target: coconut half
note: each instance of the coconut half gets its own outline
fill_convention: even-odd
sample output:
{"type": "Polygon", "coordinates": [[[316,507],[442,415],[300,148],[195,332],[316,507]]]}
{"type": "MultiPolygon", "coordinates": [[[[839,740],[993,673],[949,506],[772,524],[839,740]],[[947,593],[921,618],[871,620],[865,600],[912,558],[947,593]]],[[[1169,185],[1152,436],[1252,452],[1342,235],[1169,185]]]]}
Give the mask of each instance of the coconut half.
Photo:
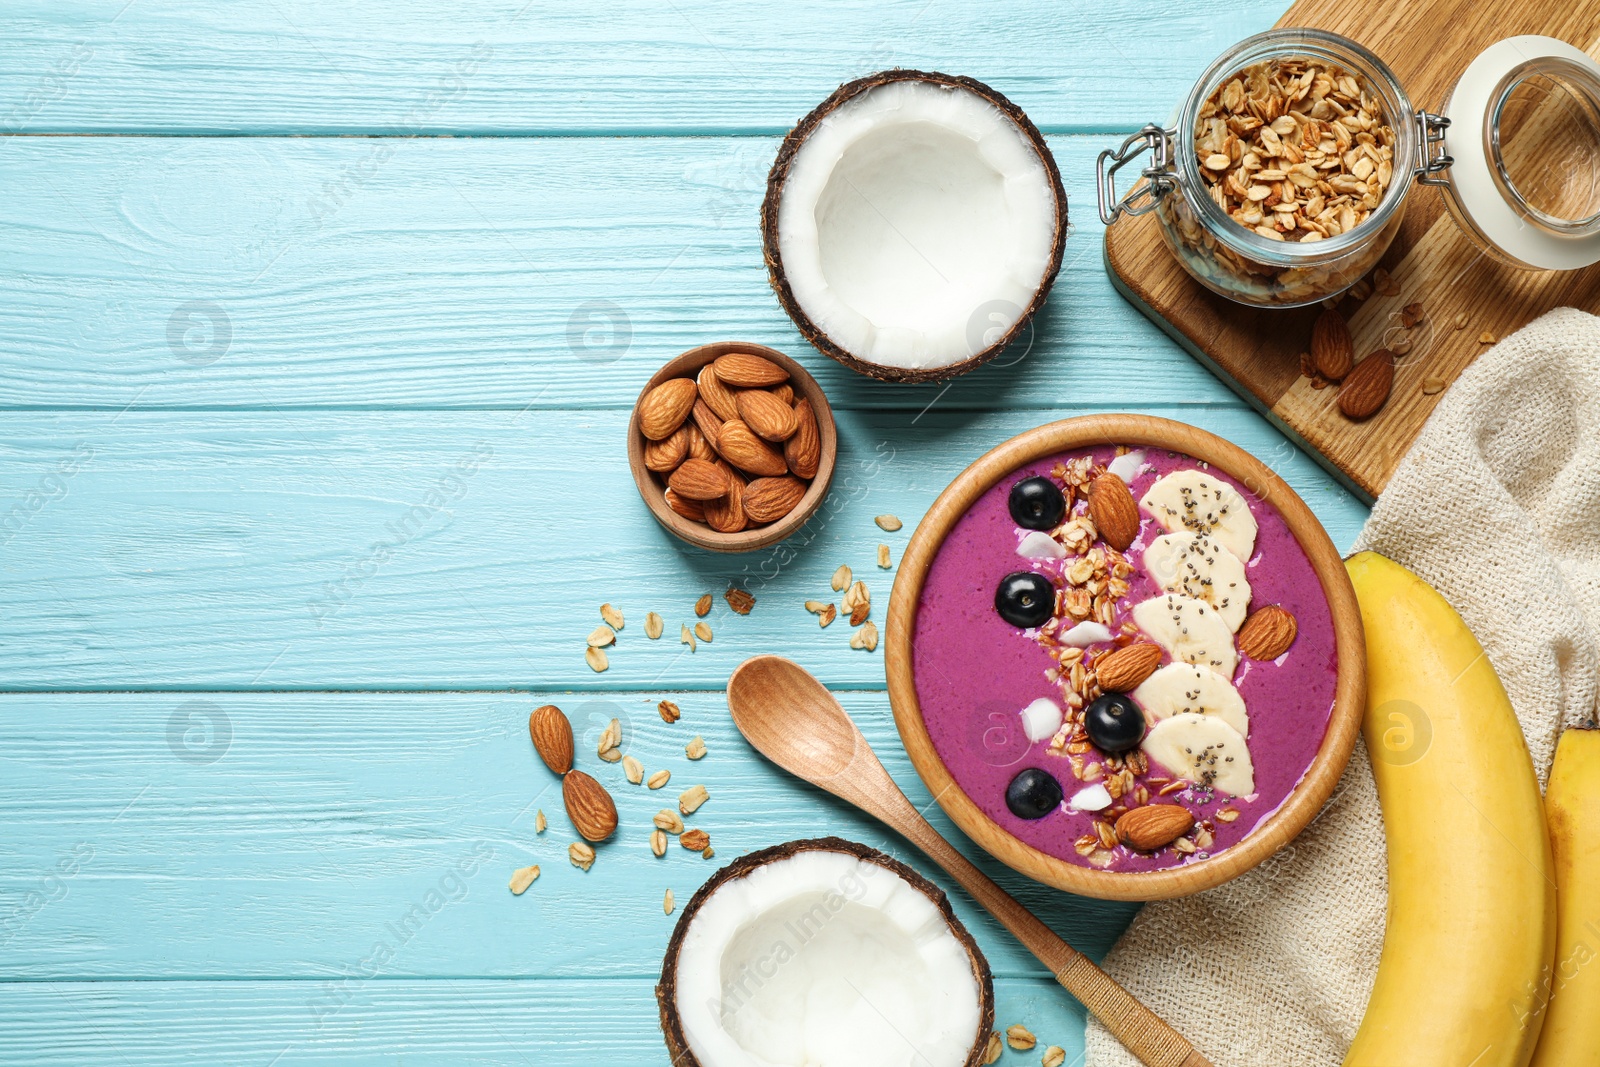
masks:
{"type": "Polygon", "coordinates": [[[905,865],[873,849],[836,838],[791,842],[744,856],[713,876],[686,906],[670,940],[657,993],[666,1043],[677,1067],[979,1067],[993,1022],[993,985],[987,962],[940,889],[905,865]]]}
{"type": "Polygon", "coordinates": [[[896,69],[844,84],[788,133],[770,173],[762,211],[763,245],[772,287],[801,332],[819,350],[857,371],[885,380],[920,381],[953,377],[982,364],[1020,336],[1043,302],[1060,268],[1067,229],[1067,201],[1054,158],[1034,123],[1002,94],[971,78],[896,69]]]}

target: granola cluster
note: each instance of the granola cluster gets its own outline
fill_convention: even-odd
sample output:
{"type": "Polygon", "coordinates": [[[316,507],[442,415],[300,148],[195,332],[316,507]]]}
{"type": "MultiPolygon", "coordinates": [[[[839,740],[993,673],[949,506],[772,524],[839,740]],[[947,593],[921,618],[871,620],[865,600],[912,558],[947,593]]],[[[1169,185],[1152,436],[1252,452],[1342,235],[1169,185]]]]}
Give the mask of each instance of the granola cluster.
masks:
{"type": "MultiPolygon", "coordinates": [[[[1237,224],[1270,240],[1312,244],[1357,228],[1377,209],[1393,183],[1396,136],[1381,98],[1360,75],[1310,57],[1286,57],[1255,64],[1238,72],[1204,103],[1197,120],[1194,145],[1207,195],[1237,224]]],[[[1389,243],[1381,237],[1333,263],[1286,268],[1251,261],[1215,240],[1182,195],[1163,199],[1161,214],[1189,267],[1231,294],[1256,303],[1302,303],[1340,292],[1370,270],[1389,243]]]]}

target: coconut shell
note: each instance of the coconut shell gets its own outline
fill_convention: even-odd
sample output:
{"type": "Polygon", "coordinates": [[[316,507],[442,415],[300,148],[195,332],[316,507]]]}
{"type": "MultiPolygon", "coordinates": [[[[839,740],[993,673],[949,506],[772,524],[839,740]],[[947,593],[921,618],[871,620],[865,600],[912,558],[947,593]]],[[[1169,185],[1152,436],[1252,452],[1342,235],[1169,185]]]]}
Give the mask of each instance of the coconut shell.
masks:
{"type": "Polygon", "coordinates": [[[995,89],[972,78],[922,71],[895,69],[874,74],[843,84],[804,118],[786,135],[771,169],[761,210],[763,253],[771,284],[781,305],[801,333],[818,350],[855,371],[880,380],[910,383],[950,379],[972,370],[995,357],[1025,331],[1044,302],[1060,270],[1068,228],[1068,202],[1056,162],[1040,131],[1022,110],[995,89]],[[1056,208],[1055,234],[1047,268],[1031,301],[1013,325],[998,341],[966,360],[927,370],[891,367],[858,358],[834,342],[806,314],[795,297],[782,265],[778,243],[778,210],[788,173],[802,145],[826,117],[853,98],[889,83],[914,80],[969,91],[996,107],[1014,122],[1034,148],[1046,170],[1056,208]]]}
{"type": "Polygon", "coordinates": [[[966,949],[979,988],[980,1018],[972,1049],[962,1067],[980,1067],[994,1023],[993,977],[988,962],[971,934],[957,918],[944,892],[909,866],[873,848],[836,837],[790,841],[743,856],[721,869],[698,889],[680,915],[666,950],[660,984],[656,991],[663,1033],[674,1067],[704,1067],[688,1047],[675,1006],[676,992],[676,964],[689,927],[706,901],[726,883],[748,875],[761,866],[808,851],[842,852],[885,868],[931,899],[957,940],[966,949]]]}

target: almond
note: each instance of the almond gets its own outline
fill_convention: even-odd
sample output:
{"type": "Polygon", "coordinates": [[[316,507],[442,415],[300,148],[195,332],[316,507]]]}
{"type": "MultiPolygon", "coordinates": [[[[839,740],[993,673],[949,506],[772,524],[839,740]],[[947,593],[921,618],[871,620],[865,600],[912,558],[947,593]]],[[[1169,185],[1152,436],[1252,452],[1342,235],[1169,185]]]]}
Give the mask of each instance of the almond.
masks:
{"type": "Polygon", "coordinates": [[[744,489],[743,506],[746,514],[753,523],[762,524],[773,522],[789,514],[806,493],[806,484],[791,476],[760,478],[753,481],[744,489]]]}
{"type": "Polygon", "coordinates": [[[734,395],[717,376],[714,368],[710,363],[701,369],[697,381],[699,397],[721,420],[740,418],[734,395]]]}
{"type": "Polygon", "coordinates": [[[562,711],[554,705],[544,705],[537,708],[531,713],[529,721],[529,732],[536,750],[549,769],[558,775],[565,775],[572,769],[574,754],[574,738],[570,722],[562,711]]]}
{"type": "Polygon", "coordinates": [[[1381,347],[1357,364],[1340,387],[1337,400],[1340,411],[1348,418],[1358,421],[1370,417],[1383,407],[1389,397],[1393,383],[1393,353],[1381,347]]]}
{"type": "Polygon", "coordinates": [[[809,479],[816,477],[820,464],[820,435],[816,418],[809,400],[803,397],[794,404],[793,410],[796,420],[796,432],[785,441],[784,454],[789,469],[800,477],[809,479]]]}
{"type": "Polygon", "coordinates": [[[643,454],[644,463],[647,469],[663,474],[672,472],[689,455],[691,425],[682,425],[666,438],[659,441],[647,441],[643,454]]]}
{"type": "Polygon", "coordinates": [[[705,460],[687,459],[668,478],[668,486],[681,497],[702,502],[726,496],[730,490],[730,477],[725,469],[705,460]]]}
{"type": "Polygon", "coordinates": [[[1118,476],[1108,472],[1096,478],[1090,487],[1088,497],[1089,513],[1104,540],[1117,551],[1125,551],[1138,535],[1140,523],[1138,507],[1124,481],[1118,476]]]}
{"type": "Polygon", "coordinates": [[[788,380],[788,373],[764,357],[746,353],[730,353],[719,357],[712,364],[717,377],[723,384],[737,388],[761,388],[780,385],[788,380]]]}
{"type": "Polygon", "coordinates": [[[695,424],[711,447],[715,448],[717,439],[724,420],[711,409],[704,400],[697,400],[692,409],[692,417],[695,424]]]}
{"type": "Polygon", "coordinates": [[[1311,356],[1316,369],[1323,377],[1336,382],[1345,378],[1351,371],[1354,358],[1353,341],[1347,325],[1342,315],[1336,309],[1324,309],[1314,322],[1311,340],[1311,356]]]}
{"type": "Polygon", "coordinates": [[[770,389],[771,393],[787,406],[792,407],[794,402],[794,390],[791,384],[785,383],[770,389]]]}
{"type": "Polygon", "coordinates": [[[647,439],[660,441],[672,435],[689,415],[696,402],[697,394],[695,383],[687,378],[669,379],[650,390],[639,402],[638,417],[640,430],[647,439]]]}
{"type": "Polygon", "coordinates": [[[774,443],[780,443],[793,436],[797,429],[797,418],[792,409],[772,394],[762,390],[744,390],[735,395],[739,417],[759,436],[774,443]]]}
{"type": "Polygon", "coordinates": [[[1095,681],[1103,691],[1128,693],[1150,676],[1160,663],[1162,653],[1160,647],[1151,643],[1139,643],[1126,646],[1101,657],[1095,663],[1095,681]]]}
{"type": "Polygon", "coordinates": [[[684,428],[687,432],[688,452],[689,457],[712,461],[717,458],[717,454],[697,424],[692,422],[684,428]]]}
{"type": "Polygon", "coordinates": [[[1293,614],[1278,605],[1269,605],[1252,612],[1242,625],[1237,638],[1238,649],[1253,660],[1262,661],[1275,660],[1287,652],[1297,636],[1297,624],[1293,614]]]}
{"type": "Polygon", "coordinates": [[[618,819],[616,807],[610,795],[598,781],[582,771],[572,770],[562,779],[563,799],[569,818],[582,837],[591,842],[602,842],[617,829],[618,819]]]}
{"type": "Polygon", "coordinates": [[[730,473],[730,490],[725,496],[705,503],[703,507],[704,521],[719,533],[736,533],[745,529],[750,523],[743,504],[745,484],[742,478],[730,473]]]}
{"type": "Polygon", "coordinates": [[[781,454],[757,435],[741,420],[729,420],[723,424],[716,441],[717,451],[734,466],[755,476],[780,476],[788,472],[788,468],[781,454]]]}
{"type": "Polygon", "coordinates": [[[673,511],[683,517],[696,522],[705,522],[706,518],[703,506],[700,501],[686,499],[669,487],[664,494],[667,505],[673,511]]]}
{"type": "Polygon", "coordinates": [[[1194,817],[1186,808],[1171,804],[1153,804],[1134,808],[1123,814],[1115,823],[1116,837],[1126,847],[1140,851],[1154,851],[1171,843],[1184,834],[1193,826],[1194,817]]]}

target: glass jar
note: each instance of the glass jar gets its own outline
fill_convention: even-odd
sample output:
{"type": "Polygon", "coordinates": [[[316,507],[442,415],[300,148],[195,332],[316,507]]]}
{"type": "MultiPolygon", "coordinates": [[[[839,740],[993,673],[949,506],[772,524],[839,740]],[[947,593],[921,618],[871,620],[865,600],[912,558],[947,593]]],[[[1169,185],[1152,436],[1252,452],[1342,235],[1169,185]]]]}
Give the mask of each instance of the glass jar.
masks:
{"type": "Polygon", "coordinates": [[[1355,41],[1325,31],[1292,28],[1269,31],[1244,40],[1209,65],[1167,127],[1150,125],[1098,157],[1100,218],[1109,226],[1123,216],[1155,212],[1164,238],[1184,269],[1208,288],[1242,304],[1290,308],[1338,296],[1374,268],[1399,230],[1413,183],[1441,186],[1453,217],[1473,240],[1503,262],[1532,269],[1574,269],[1600,261],[1600,66],[1582,51],[1550,37],[1524,36],[1499,41],[1477,57],[1458,80],[1439,115],[1416,109],[1388,65],[1355,41]],[[1147,152],[1141,183],[1119,200],[1114,175],[1147,152]]]}

